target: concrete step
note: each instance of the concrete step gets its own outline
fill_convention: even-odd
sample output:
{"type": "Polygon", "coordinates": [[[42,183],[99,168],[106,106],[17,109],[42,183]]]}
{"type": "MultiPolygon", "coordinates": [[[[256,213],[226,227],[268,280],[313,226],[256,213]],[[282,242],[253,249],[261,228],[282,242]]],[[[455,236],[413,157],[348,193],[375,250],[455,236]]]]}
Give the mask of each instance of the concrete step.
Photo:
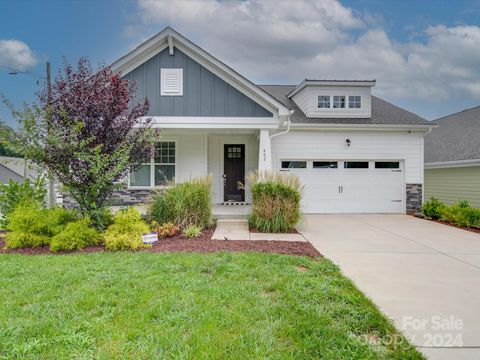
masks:
{"type": "Polygon", "coordinates": [[[212,236],[212,240],[249,240],[249,235],[248,220],[244,219],[240,219],[222,219],[217,221],[217,226],[215,231],[212,236]]]}
{"type": "Polygon", "coordinates": [[[244,228],[248,229],[248,220],[244,218],[237,218],[233,219],[221,219],[217,220],[217,227],[222,227],[235,228],[244,228]]]}

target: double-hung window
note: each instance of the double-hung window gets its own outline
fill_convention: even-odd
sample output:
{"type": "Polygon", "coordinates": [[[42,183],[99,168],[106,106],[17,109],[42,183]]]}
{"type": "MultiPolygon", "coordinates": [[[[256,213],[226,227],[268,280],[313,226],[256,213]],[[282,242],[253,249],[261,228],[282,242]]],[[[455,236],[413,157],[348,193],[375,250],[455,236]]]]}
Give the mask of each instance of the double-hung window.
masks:
{"type": "Polygon", "coordinates": [[[323,95],[319,95],[321,96],[318,96],[318,108],[330,108],[330,96],[323,95]]]}
{"type": "Polygon", "coordinates": [[[175,181],[176,155],[176,141],[160,141],[155,144],[154,156],[140,165],[136,170],[131,172],[129,181],[130,187],[150,187],[167,186],[175,181]]]}
{"type": "Polygon", "coordinates": [[[349,108],[361,108],[361,96],[349,96],[349,108]]]}
{"type": "Polygon", "coordinates": [[[345,108],[345,96],[334,96],[333,99],[333,108],[345,108]]]}

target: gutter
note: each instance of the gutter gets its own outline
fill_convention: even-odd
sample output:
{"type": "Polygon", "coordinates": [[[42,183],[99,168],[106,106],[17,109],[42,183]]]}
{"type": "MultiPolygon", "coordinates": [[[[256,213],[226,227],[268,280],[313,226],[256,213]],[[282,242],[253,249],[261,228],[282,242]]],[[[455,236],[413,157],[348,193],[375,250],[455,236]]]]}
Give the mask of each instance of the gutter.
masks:
{"type": "Polygon", "coordinates": [[[291,124],[291,119],[290,121],[291,116],[294,112],[294,110],[290,110],[289,113],[287,120],[287,129],[284,131],[280,132],[270,135],[270,139],[274,138],[275,137],[289,133],[291,124]]]}
{"type": "Polygon", "coordinates": [[[467,160],[446,161],[438,162],[425,163],[424,166],[425,169],[447,168],[463,167],[474,166],[480,166],[480,159],[469,159],[467,160]]]}

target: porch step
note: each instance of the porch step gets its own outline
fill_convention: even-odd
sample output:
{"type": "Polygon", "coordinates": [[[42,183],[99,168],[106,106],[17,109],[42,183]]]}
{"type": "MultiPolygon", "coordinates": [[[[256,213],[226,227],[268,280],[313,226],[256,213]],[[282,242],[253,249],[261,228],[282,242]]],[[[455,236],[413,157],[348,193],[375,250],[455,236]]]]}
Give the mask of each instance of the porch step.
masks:
{"type": "Polygon", "coordinates": [[[250,235],[249,230],[248,224],[248,220],[244,219],[240,219],[221,219],[217,221],[217,226],[215,231],[212,236],[212,240],[248,240],[250,235]]]}
{"type": "Polygon", "coordinates": [[[217,204],[212,207],[213,218],[218,220],[229,219],[235,220],[236,219],[246,220],[251,211],[251,205],[221,205],[217,204]]]}

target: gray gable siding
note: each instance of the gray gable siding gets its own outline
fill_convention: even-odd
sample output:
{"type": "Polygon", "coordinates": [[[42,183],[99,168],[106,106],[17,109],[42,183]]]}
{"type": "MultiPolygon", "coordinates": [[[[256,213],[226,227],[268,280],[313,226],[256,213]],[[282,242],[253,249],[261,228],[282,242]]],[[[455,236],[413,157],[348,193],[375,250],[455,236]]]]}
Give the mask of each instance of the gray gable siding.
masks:
{"type": "Polygon", "coordinates": [[[177,116],[232,117],[272,117],[273,114],[243,94],[185,54],[181,51],[175,48],[173,57],[167,48],[123,77],[131,81],[136,81],[137,89],[135,101],[140,101],[147,96],[150,102],[149,116],[177,116]],[[160,96],[160,68],[183,68],[184,85],[183,96],[160,96]]]}

